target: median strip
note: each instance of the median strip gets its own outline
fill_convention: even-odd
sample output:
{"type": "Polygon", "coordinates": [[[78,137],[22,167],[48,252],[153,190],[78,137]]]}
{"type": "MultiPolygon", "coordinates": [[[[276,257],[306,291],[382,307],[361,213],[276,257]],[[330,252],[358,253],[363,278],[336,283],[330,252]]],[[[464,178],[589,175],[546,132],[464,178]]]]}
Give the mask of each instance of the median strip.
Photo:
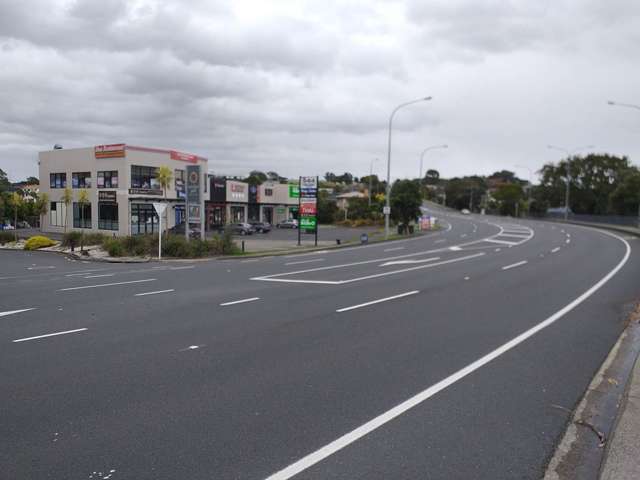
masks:
{"type": "Polygon", "coordinates": [[[340,313],[364,307],[371,305],[380,303],[400,298],[412,295],[419,293],[419,291],[411,291],[405,293],[372,301],[361,304],[343,308],[336,310],[336,312],[340,313]]]}
{"type": "Polygon", "coordinates": [[[57,290],[59,291],[68,291],[84,289],[103,287],[120,285],[140,283],[155,281],[158,279],[153,278],[151,279],[147,279],[131,281],[119,282],[103,284],[91,285],[75,287],[70,287],[57,290]]]}
{"type": "Polygon", "coordinates": [[[256,301],[261,299],[259,298],[261,297],[253,297],[251,298],[250,298],[239,300],[229,302],[221,303],[220,306],[227,306],[256,301]]]}
{"type": "Polygon", "coordinates": [[[13,343],[15,343],[27,341],[44,338],[49,337],[62,335],[84,331],[89,330],[86,328],[81,328],[79,329],[59,332],[47,334],[31,337],[24,338],[13,340],[13,343]]]}

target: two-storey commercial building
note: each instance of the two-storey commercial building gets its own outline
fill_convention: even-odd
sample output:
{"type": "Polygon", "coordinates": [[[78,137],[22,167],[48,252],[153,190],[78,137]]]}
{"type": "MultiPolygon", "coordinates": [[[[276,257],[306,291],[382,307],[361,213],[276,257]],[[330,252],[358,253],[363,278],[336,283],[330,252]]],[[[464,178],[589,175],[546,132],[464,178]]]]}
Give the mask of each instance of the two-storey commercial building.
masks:
{"type": "Polygon", "coordinates": [[[119,144],[71,149],[56,149],[39,153],[40,192],[48,194],[50,201],[49,214],[43,219],[42,232],[59,232],[82,229],[118,235],[133,235],[159,232],[158,218],[152,202],[167,202],[167,228],[185,221],[185,175],[186,165],[199,164],[202,172],[207,172],[207,159],[199,156],[176,151],[119,144]],[[173,174],[170,184],[164,191],[158,181],[158,171],[161,166],[167,166],[173,174]],[[70,187],[73,194],[73,201],[67,206],[62,198],[66,187],[70,187]],[[78,203],[78,192],[85,188],[89,195],[89,202],[85,204],[78,203]]]}

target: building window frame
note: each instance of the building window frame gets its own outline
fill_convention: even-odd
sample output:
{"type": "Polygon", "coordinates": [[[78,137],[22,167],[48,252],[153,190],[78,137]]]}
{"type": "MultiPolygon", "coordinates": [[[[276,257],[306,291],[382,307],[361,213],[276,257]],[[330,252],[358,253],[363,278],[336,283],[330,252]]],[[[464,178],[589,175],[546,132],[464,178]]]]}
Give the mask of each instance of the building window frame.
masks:
{"type": "Polygon", "coordinates": [[[131,188],[148,189],[159,189],[161,188],[157,180],[158,167],[152,167],[136,165],[131,165],[131,188]]]}
{"type": "Polygon", "coordinates": [[[105,230],[119,230],[119,217],[118,204],[113,202],[98,202],[98,229],[105,230]]]}
{"type": "Polygon", "coordinates": [[[108,171],[97,171],[97,188],[118,188],[119,175],[117,170],[112,170],[108,171]]]}
{"type": "Polygon", "coordinates": [[[131,235],[151,234],[159,232],[159,218],[152,204],[150,203],[131,203],[130,208],[130,219],[131,235]],[[136,221],[134,224],[134,217],[136,221]]]}
{"type": "Polygon", "coordinates": [[[76,189],[87,188],[91,188],[91,172],[72,172],[72,188],[76,189]]]}
{"type": "Polygon", "coordinates": [[[66,206],[64,202],[58,201],[51,201],[49,208],[49,225],[57,227],[64,227],[66,220],[66,206]]]}
{"type": "Polygon", "coordinates": [[[61,172],[63,173],[50,173],[50,188],[54,189],[55,188],[66,188],[66,172],[61,172]]]}
{"type": "Polygon", "coordinates": [[[78,202],[73,202],[73,227],[75,228],[92,229],[91,202],[81,204],[78,202]],[[82,217],[80,214],[80,207],[84,210],[82,217]]]}

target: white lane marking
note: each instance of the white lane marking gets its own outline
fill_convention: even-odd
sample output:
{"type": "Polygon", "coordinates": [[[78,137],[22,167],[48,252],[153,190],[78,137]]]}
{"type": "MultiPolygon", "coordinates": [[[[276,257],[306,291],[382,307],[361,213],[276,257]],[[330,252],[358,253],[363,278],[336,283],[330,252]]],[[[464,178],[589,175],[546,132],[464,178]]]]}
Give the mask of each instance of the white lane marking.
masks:
{"type": "Polygon", "coordinates": [[[200,348],[205,346],[203,345],[191,345],[183,349],[180,349],[179,352],[183,352],[186,351],[199,349],[200,348]]]}
{"type": "Polygon", "coordinates": [[[524,265],[528,263],[528,261],[524,260],[510,265],[504,266],[503,265],[502,270],[506,270],[518,267],[524,265]]]}
{"type": "Polygon", "coordinates": [[[458,251],[462,250],[461,247],[457,246],[456,246],[449,247],[449,250],[454,251],[458,251]]]}
{"type": "Polygon", "coordinates": [[[262,259],[249,259],[245,260],[243,260],[239,263],[248,263],[260,261],[262,259]]]}
{"type": "Polygon", "coordinates": [[[520,239],[525,239],[529,237],[530,236],[523,233],[525,232],[516,234],[512,233],[502,233],[498,236],[503,237],[512,237],[520,239]]]}
{"type": "Polygon", "coordinates": [[[164,293],[173,292],[176,290],[174,289],[166,289],[168,290],[163,290],[157,291],[147,292],[135,294],[135,296],[142,296],[158,294],[164,293]]]}
{"type": "Polygon", "coordinates": [[[552,248],[551,253],[555,253],[559,251],[561,248],[562,247],[557,247],[553,249],[552,248]]]}
{"type": "Polygon", "coordinates": [[[178,270],[191,269],[195,268],[195,265],[191,265],[189,266],[171,267],[170,266],[169,270],[178,270]]]}
{"type": "Polygon", "coordinates": [[[513,242],[497,240],[498,239],[492,238],[494,239],[484,239],[484,241],[492,243],[494,243],[512,246],[515,245],[517,245],[517,243],[513,242]]]}
{"type": "Polygon", "coordinates": [[[43,338],[74,333],[89,330],[86,328],[79,328],[81,329],[76,329],[72,330],[59,332],[31,337],[23,338],[14,340],[11,342],[15,343],[33,340],[43,338]]]}
{"type": "Polygon", "coordinates": [[[130,281],[110,283],[104,284],[92,285],[73,287],[65,288],[57,290],[59,291],[68,291],[84,289],[104,287],[110,286],[130,284],[147,282],[156,281],[157,279],[154,278],[150,279],[146,279],[130,281]]]}
{"type": "Polygon", "coordinates": [[[6,316],[23,312],[34,310],[36,308],[27,308],[25,309],[14,310],[10,311],[0,312],[0,317],[6,316]]]}
{"type": "Polygon", "coordinates": [[[420,292],[416,290],[396,295],[368,302],[352,306],[343,308],[336,310],[336,312],[340,313],[364,307],[371,305],[380,303],[412,295],[419,293],[420,292]]]}
{"type": "Polygon", "coordinates": [[[608,232],[600,232],[619,240],[625,244],[626,252],[621,261],[604,277],[589,289],[564,307],[543,321],[504,344],[437,383],[429,387],[351,431],[275,473],[269,476],[266,480],[287,480],[311,467],[377,429],[454,384],[524,342],[535,334],[551,325],[582,303],[609,281],[627,262],[631,252],[630,245],[623,238],[608,232]]]}
{"type": "Polygon", "coordinates": [[[436,261],[440,259],[440,257],[432,257],[432,258],[413,260],[400,260],[387,262],[380,265],[380,267],[388,266],[392,265],[413,264],[417,264],[429,262],[434,261],[436,261]]]}
{"type": "Polygon", "coordinates": [[[250,298],[239,300],[229,302],[221,303],[220,306],[226,306],[256,301],[260,299],[260,297],[254,297],[250,298]]]}
{"type": "Polygon", "coordinates": [[[289,262],[284,264],[285,266],[302,264],[325,261],[325,259],[312,259],[310,260],[299,261],[293,262],[289,262]]]}
{"type": "Polygon", "coordinates": [[[465,276],[464,279],[464,280],[468,280],[471,278],[469,276],[465,276]]]}
{"type": "Polygon", "coordinates": [[[500,248],[496,248],[495,251],[495,252],[499,252],[502,250],[500,248]]]}
{"type": "Polygon", "coordinates": [[[27,270],[41,270],[50,269],[54,269],[57,267],[53,266],[34,266],[30,267],[27,267],[27,270]]]}
{"type": "Polygon", "coordinates": [[[569,240],[568,238],[565,243],[568,244],[571,242],[570,238],[569,240]]]}
{"type": "Polygon", "coordinates": [[[467,237],[467,234],[462,234],[461,233],[460,238],[464,238],[467,237]]]}
{"type": "Polygon", "coordinates": [[[448,240],[446,239],[441,239],[434,241],[434,244],[446,242],[448,240]]]}
{"type": "Polygon", "coordinates": [[[100,271],[104,271],[108,269],[94,269],[92,270],[88,270],[80,271],[73,273],[64,275],[67,277],[79,276],[83,276],[88,274],[92,274],[100,271]]]}
{"type": "Polygon", "coordinates": [[[111,277],[115,275],[115,273],[111,273],[113,274],[104,274],[92,275],[84,276],[83,278],[87,279],[96,278],[107,277],[111,277]]]}
{"type": "Polygon", "coordinates": [[[478,228],[476,224],[472,224],[473,226],[473,233],[475,233],[476,232],[478,228]]]}
{"type": "Polygon", "coordinates": [[[383,252],[388,252],[400,250],[405,249],[405,247],[394,247],[396,248],[392,248],[384,249],[383,252]]]}

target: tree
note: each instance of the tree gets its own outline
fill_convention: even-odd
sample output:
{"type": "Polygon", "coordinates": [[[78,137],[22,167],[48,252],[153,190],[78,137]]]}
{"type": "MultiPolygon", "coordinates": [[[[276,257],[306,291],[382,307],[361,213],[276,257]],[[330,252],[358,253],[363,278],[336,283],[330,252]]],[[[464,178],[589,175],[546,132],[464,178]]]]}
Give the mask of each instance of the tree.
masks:
{"type": "Polygon", "coordinates": [[[640,171],[635,167],[630,167],[622,176],[622,178],[618,185],[610,195],[609,202],[610,212],[620,215],[634,215],[640,213],[640,171]]]}
{"type": "Polygon", "coordinates": [[[428,185],[437,185],[439,181],[440,175],[438,171],[434,169],[430,169],[426,171],[426,173],[423,182],[428,185]]]}
{"type": "MultiPolygon", "coordinates": [[[[158,170],[157,176],[157,180],[159,184],[163,190],[163,194],[165,201],[166,199],[167,190],[171,184],[173,178],[171,169],[167,166],[160,166],[158,170]]],[[[165,217],[164,228],[166,231],[168,218],[167,215],[168,213],[165,207],[164,215],[165,217]]]]}
{"type": "Polygon", "coordinates": [[[409,180],[397,180],[392,187],[390,196],[391,212],[391,216],[394,221],[403,225],[407,225],[411,221],[417,218],[421,213],[420,207],[422,204],[422,200],[419,185],[417,181],[409,180]]]}
{"type": "Polygon", "coordinates": [[[516,215],[516,206],[524,197],[522,188],[519,184],[513,183],[511,184],[504,184],[499,186],[493,196],[500,204],[500,213],[503,215],[516,215]]]}
{"type": "Polygon", "coordinates": [[[6,172],[4,172],[1,168],[0,171],[0,192],[6,191],[10,188],[11,184],[8,179],[6,172]]]}
{"type": "Polygon", "coordinates": [[[39,184],[39,180],[38,178],[33,176],[29,176],[23,183],[28,184],[39,184]]]}
{"type": "Polygon", "coordinates": [[[43,222],[42,217],[47,214],[49,206],[49,197],[47,193],[41,193],[37,198],[34,205],[35,211],[39,217],[40,227],[42,227],[43,222]]]}
{"type": "Polygon", "coordinates": [[[84,235],[84,227],[85,229],[84,220],[84,206],[90,202],[89,195],[88,191],[85,189],[81,189],[78,193],[78,197],[77,201],[80,212],[81,221],[80,225],[81,229],[81,251],[83,251],[84,235]]]}
{"type": "Polygon", "coordinates": [[[519,182],[514,172],[507,170],[502,170],[493,173],[489,178],[490,179],[499,180],[504,183],[514,183],[519,182]]]}
{"type": "Polygon", "coordinates": [[[327,182],[331,182],[333,183],[337,182],[337,177],[334,173],[330,172],[326,172],[324,175],[324,177],[327,182]]]}
{"type": "Polygon", "coordinates": [[[66,233],[67,231],[69,211],[69,205],[71,205],[73,201],[73,190],[69,187],[65,187],[61,199],[65,206],[65,221],[64,232],[66,233]]]}
{"type": "Polygon", "coordinates": [[[10,198],[11,200],[11,204],[13,208],[14,216],[14,225],[15,231],[14,229],[15,240],[17,241],[18,237],[17,236],[17,232],[18,210],[22,206],[23,200],[22,196],[17,192],[13,192],[10,198]]]}
{"type": "Polygon", "coordinates": [[[338,210],[337,204],[335,200],[331,200],[328,193],[325,191],[318,191],[318,222],[325,224],[331,224],[335,221],[338,210]]]}
{"type": "Polygon", "coordinates": [[[469,176],[471,177],[453,178],[447,181],[445,188],[446,205],[459,210],[479,205],[480,199],[486,194],[487,188],[486,180],[482,177],[476,176],[469,176]]]}

